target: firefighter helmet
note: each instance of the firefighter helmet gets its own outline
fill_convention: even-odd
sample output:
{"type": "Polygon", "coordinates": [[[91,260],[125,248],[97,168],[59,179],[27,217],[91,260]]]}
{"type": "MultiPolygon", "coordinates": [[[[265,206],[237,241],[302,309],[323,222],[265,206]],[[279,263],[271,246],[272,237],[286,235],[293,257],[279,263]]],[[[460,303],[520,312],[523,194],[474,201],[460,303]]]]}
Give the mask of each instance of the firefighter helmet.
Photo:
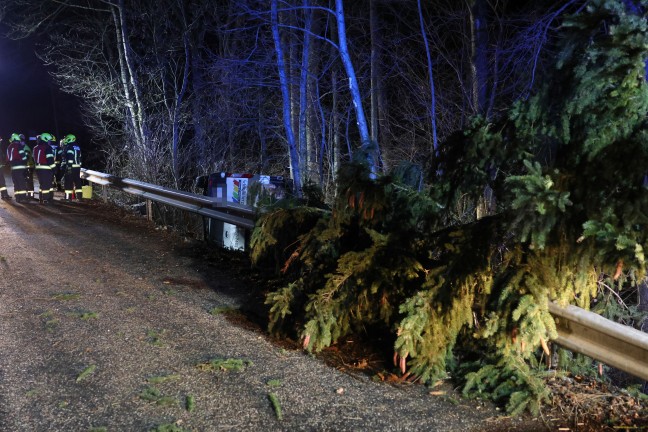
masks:
{"type": "Polygon", "coordinates": [[[21,140],[20,135],[16,133],[13,133],[10,138],[10,142],[14,142],[19,141],[21,140]]]}
{"type": "Polygon", "coordinates": [[[64,140],[64,142],[68,144],[76,141],[76,136],[72,134],[69,134],[65,136],[63,140],[64,140]]]}
{"type": "Polygon", "coordinates": [[[39,139],[45,142],[55,141],[53,140],[55,140],[53,136],[49,133],[41,133],[43,134],[39,135],[39,139]]]}

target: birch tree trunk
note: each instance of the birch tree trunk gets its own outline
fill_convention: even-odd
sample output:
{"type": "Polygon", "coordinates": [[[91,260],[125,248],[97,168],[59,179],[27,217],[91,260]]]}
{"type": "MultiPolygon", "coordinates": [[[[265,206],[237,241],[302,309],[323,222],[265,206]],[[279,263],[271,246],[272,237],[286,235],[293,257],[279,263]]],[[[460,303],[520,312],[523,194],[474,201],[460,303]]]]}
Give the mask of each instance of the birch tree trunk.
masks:
{"type": "Polygon", "coordinates": [[[134,112],[137,126],[137,131],[140,136],[140,141],[146,149],[146,141],[147,137],[145,121],[145,115],[142,102],[141,87],[135,69],[134,61],[132,57],[132,49],[128,37],[127,26],[125,14],[126,10],[124,0],[119,0],[119,5],[118,9],[121,34],[121,40],[123,47],[123,55],[125,64],[128,71],[128,77],[133,90],[135,108],[134,112]]]}
{"type": "Polygon", "coordinates": [[[367,151],[367,157],[372,179],[377,176],[380,153],[378,143],[372,143],[367,124],[366,118],[362,104],[362,100],[356,75],[349,53],[346,37],[346,27],[343,6],[343,0],[335,0],[335,11],[337,23],[340,56],[348,78],[352,101],[356,115],[356,122],[358,127],[362,145],[367,151]]]}
{"type": "Polygon", "coordinates": [[[126,110],[126,114],[135,140],[136,146],[139,150],[143,150],[144,146],[142,136],[137,132],[140,130],[137,123],[136,104],[131,93],[128,75],[128,70],[126,66],[125,61],[123,37],[123,33],[121,25],[121,21],[119,17],[117,8],[111,8],[112,15],[115,25],[118,56],[120,71],[120,80],[122,87],[122,93],[125,100],[126,110]]]}
{"type": "Polygon", "coordinates": [[[297,197],[302,198],[302,183],[300,169],[299,157],[295,143],[295,138],[291,120],[291,101],[283,50],[279,30],[279,24],[277,4],[278,0],[271,0],[271,25],[276,54],[278,72],[283,102],[283,119],[286,135],[290,164],[291,174],[294,184],[294,191],[297,197]]]}

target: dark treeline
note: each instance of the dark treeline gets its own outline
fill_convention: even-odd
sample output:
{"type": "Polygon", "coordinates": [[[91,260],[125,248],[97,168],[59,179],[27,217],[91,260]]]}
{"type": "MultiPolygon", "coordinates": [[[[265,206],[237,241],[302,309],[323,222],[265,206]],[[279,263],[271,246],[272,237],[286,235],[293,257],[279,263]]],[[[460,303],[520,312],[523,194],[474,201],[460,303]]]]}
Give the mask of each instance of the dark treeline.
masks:
{"type": "Polygon", "coordinates": [[[285,1],[127,0],[5,0],[0,8],[2,21],[11,27],[13,37],[35,36],[40,41],[39,52],[61,89],[82,98],[84,117],[97,145],[105,152],[106,169],[114,173],[183,188],[190,187],[189,178],[219,170],[287,175],[295,179],[298,192],[305,181],[320,184],[330,195],[338,165],[364,145],[376,171],[385,170],[404,160],[423,165],[432,159],[440,143],[455,130],[462,129],[475,113],[492,119],[515,100],[529,95],[542,79],[546,67],[552,60],[552,39],[564,15],[576,11],[585,1],[459,1],[367,0],[350,2],[313,0],[285,1]]]}

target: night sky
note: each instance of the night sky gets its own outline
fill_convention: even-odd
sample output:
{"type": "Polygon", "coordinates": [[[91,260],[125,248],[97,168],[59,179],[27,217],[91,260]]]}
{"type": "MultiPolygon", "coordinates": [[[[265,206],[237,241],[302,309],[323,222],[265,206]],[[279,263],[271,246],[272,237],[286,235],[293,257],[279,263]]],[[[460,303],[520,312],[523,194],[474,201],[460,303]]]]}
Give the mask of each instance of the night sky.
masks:
{"type": "Polygon", "coordinates": [[[73,133],[80,138],[85,135],[80,117],[77,98],[60,92],[56,87],[46,68],[34,53],[34,42],[29,40],[13,41],[2,36],[5,29],[0,26],[0,137],[6,139],[14,132],[23,133],[27,136],[33,136],[39,133],[46,132],[54,134],[58,140],[68,133],[73,133]]]}

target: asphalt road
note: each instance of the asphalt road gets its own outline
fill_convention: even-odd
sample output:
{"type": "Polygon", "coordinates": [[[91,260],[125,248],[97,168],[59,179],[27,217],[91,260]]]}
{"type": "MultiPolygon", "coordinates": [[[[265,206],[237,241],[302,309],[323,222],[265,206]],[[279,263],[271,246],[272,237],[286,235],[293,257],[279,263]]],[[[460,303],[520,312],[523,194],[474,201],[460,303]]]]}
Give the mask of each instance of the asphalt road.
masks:
{"type": "Polygon", "coordinates": [[[58,199],[51,207],[34,202],[22,205],[11,201],[0,201],[0,431],[147,431],[152,430],[219,431],[431,431],[546,430],[539,419],[505,419],[489,404],[458,399],[448,384],[432,390],[420,385],[395,385],[373,381],[370,377],[341,372],[302,351],[286,349],[270,340],[263,332],[232,318],[254,293],[255,287],[245,286],[219,264],[196,257],[193,244],[149,225],[146,221],[97,202],[61,203],[58,199]]]}

